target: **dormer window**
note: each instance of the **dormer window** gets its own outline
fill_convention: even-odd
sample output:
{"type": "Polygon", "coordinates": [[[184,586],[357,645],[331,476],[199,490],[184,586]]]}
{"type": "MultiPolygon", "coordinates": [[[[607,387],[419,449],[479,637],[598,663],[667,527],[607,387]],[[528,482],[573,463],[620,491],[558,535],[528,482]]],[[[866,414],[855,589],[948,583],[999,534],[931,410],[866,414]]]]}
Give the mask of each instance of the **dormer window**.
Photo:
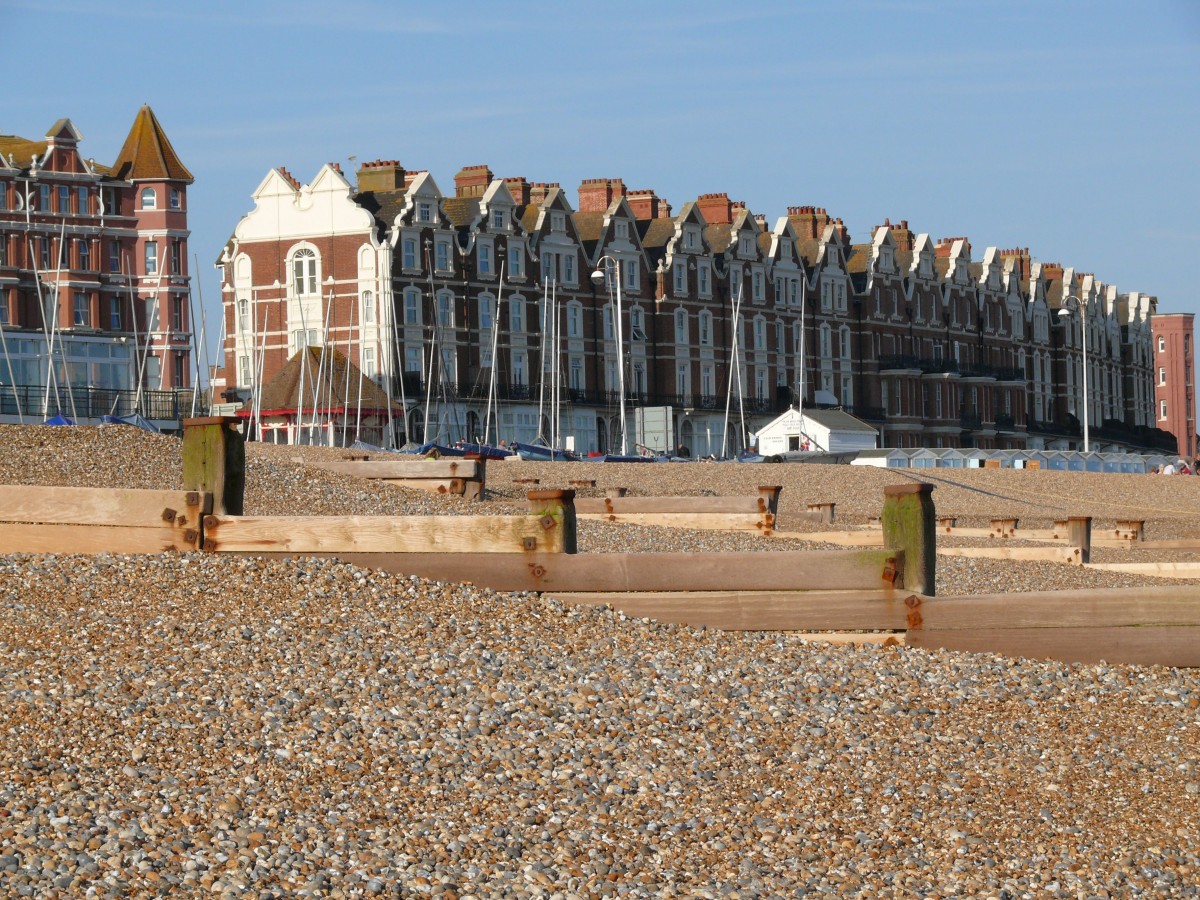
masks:
{"type": "Polygon", "coordinates": [[[893,252],[891,247],[882,247],[880,253],[880,258],[881,268],[888,271],[892,270],[893,264],[893,252]]]}
{"type": "Polygon", "coordinates": [[[751,235],[747,234],[740,235],[740,254],[745,257],[751,256],[753,251],[753,244],[751,235]]]}
{"type": "Polygon", "coordinates": [[[698,236],[694,228],[689,228],[685,233],[685,245],[686,249],[692,250],[696,249],[698,242],[698,236]]]}
{"type": "Polygon", "coordinates": [[[627,240],[629,236],[628,222],[624,221],[617,221],[615,224],[615,234],[617,239],[622,240],[627,240]]]}
{"type": "Polygon", "coordinates": [[[786,238],[781,241],[780,261],[790,260],[792,256],[792,243],[791,239],[786,238]]]}
{"type": "Polygon", "coordinates": [[[556,211],[551,214],[551,227],[553,232],[560,233],[565,232],[565,227],[566,217],[564,212],[556,211]]]}
{"type": "Polygon", "coordinates": [[[928,255],[922,255],[920,259],[919,268],[919,274],[923,277],[930,277],[932,267],[930,259],[928,255]]]}
{"type": "Polygon", "coordinates": [[[157,207],[157,195],[154,187],[146,187],[141,191],[140,198],[141,209],[152,210],[157,207]]]}
{"type": "Polygon", "coordinates": [[[418,204],[418,221],[424,223],[428,223],[432,221],[432,204],[429,202],[423,201],[418,204]]]}
{"type": "Polygon", "coordinates": [[[493,210],[491,214],[491,226],[495,229],[504,229],[506,226],[506,212],[503,210],[493,210]]]}

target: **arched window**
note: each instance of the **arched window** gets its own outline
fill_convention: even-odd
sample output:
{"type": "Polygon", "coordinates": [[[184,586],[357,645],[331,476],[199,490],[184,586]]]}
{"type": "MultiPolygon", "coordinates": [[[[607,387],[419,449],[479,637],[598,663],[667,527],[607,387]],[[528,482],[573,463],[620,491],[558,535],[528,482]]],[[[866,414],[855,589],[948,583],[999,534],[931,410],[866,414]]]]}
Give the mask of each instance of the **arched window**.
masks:
{"type": "Polygon", "coordinates": [[[850,330],[848,326],[842,326],[839,332],[840,353],[842,360],[849,360],[851,357],[850,334],[850,330]]]}
{"type": "Polygon", "coordinates": [[[293,291],[296,296],[308,296],[317,294],[317,257],[313,250],[306,248],[302,248],[294,254],[292,265],[293,271],[293,291]]]}
{"type": "Polygon", "coordinates": [[[155,188],[151,187],[146,187],[141,191],[140,198],[141,209],[153,210],[157,208],[157,194],[155,188]]]}
{"type": "Polygon", "coordinates": [[[1165,337],[1160,335],[1157,339],[1157,344],[1158,352],[1165,352],[1165,337]]]}
{"type": "Polygon", "coordinates": [[[681,346],[688,344],[688,313],[684,308],[678,308],[675,313],[675,340],[676,344],[681,346]]]}
{"type": "Polygon", "coordinates": [[[372,324],[375,320],[375,306],[373,293],[370,290],[362,292],[361,299],[362,308],[361,313],[361,321],[365,324],[372,324]]]}

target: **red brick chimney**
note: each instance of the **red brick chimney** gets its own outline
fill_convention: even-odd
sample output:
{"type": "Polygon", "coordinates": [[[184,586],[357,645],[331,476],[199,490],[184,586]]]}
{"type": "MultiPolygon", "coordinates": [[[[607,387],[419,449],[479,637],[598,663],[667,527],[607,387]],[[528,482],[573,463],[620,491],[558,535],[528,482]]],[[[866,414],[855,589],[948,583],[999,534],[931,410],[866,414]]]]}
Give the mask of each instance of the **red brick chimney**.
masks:
{"type": "Polygon", "coordinates": [[[727,192],[702,194],[698,197],[696,203],[706,223],[712,225],[732,223],[732,207],[727,192]]]}
{"type": "Polygon", "coordinates": [[[539,205],[543,203],[552,189],[561,188],[560,183],[552,182],[535,182],[530,185],[530,204],[535,205],[539,205]]]}
{"type": "Polygon", "coordinates": [[[953,248],[953,243],[960,240],[964,241],[968,256],[970,253],[970,241],[964,236],[941,238],[935,246],[935,255],[939,258],[949,258],[953,248]]]}
{"type": "Polygon", "coordinates": [[[615,199],[626,196],[626,189],[621,178],[616,179],[596,178],[583,180],[578,189],[579,207],[578,212],[605,212],[615,199]]]}
{"type": "Polygon", "coordinates": [[[481,197],[485,192],[493,177],[492,172],[488,166],[484,164],[465,166],[455,175],[456,193],[457,198],[474,198],[481,197]]]}
{"type": "Polygon", "coordinates": [[[530,200],[530,185],[526,178],[522,177],[508,177],[503,180],[514,199],[515,203],[519,206],[525,206],[529,204],[530,200]]]}
{"type": "Polygon", "coordinates": [[[818,240],[824,232],[824,227],[832,222],[825,208],[810,206],[790,206],[788,210],[788,217],[800,240],[818,240]]]}
{"type": "Polygon", "coordinates": [[[898,252],[908,253],[912,253],[915,243],[915,235],[910,229],[907,220],[901,220],[899,224],[893,225],[889,224],[895,245],[898,252]]]}
{"type": "Polygon", "coordinates": [[[643,221],[666,217],[670,217],[670,206],[661,200],[652,189],[628,190],[626,197],[635,218],[643,221]]]}
{"type": "Polygon", "coordinates": [[[1010,259],[1016,260],[1015,270],[1021,279],[1027,279],[1030,277],[1031,265],[1031,258],[1028,247],[1018,248],[1003,249],[998,252],[1003,263],[1010,259]]]}

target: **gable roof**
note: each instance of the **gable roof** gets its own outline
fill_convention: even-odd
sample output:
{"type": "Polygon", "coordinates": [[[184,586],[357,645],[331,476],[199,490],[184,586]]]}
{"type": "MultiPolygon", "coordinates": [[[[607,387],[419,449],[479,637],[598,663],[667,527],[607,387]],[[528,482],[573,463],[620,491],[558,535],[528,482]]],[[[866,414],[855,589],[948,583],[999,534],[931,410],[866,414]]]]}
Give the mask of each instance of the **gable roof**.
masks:
{"type": "Polygon", "coordinates": [[[194,179],[191,173],[182,163],[150,107],[144,104],[139,111],[127,138],[112,167],[112,171],[117,177],[127,180],[171,180],[192,183],[194,179]]]}
{"type": "Polygon", "coordinates": [[[840,409],[830,409],[810,408],[803,411],[804,417],[832,431],[844,432],[879,433],[876,429],[860,419],[840,409]]]}

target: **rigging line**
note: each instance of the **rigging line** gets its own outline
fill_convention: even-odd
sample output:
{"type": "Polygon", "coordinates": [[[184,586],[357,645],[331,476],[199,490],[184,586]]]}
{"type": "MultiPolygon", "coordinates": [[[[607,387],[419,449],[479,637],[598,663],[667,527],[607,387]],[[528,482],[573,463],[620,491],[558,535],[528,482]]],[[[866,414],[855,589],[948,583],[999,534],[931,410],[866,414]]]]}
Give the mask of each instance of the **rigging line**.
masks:
{"type": "MultiPolygon", "coordinates": [[[[59,245],[56,261],[55,284],[56,310],[62,306],[59,300],[61,296],[62,269],[63,255],[66,246],[65,231],[66,222],[64,215],[61,225],[59,245]]],[[[70,366],[64,340],[60,337],[58,342],[59,350],[62,360],[68,397],[73,419],[78,420],[78,416],[74,399],[70,366]]]]}
{"type": "MultiPolygon", "coordinates": [[[[353,301],[350,305],[350,316],[347,329],[344,374],[345,372],[344,383],[342,413],[342,444],[343,450],[347,445],[347,440],[349,431],[348,426],[349,398],[350,372],[350,359],[352,351],[352,342],[354,334],[355,321],[358,303],[353,301]]],[[[360,329],[360,345],[361,343],[361,327],[360,329]]],[[[379,364],[382,366],[382,359],[379,364]]]]}
{"type": "MultiPolygon", "coordinates": [[[[53,365],[51,336],[55,310],[49,317],[47,313],[46,302],[42,295],[42,278],[36,262],[31,235],[27,237],[29,257],[34,274],[34,283],[43,325],[43,334],[46,345],[47,373],[42,412],[44,421],[48,416],[48,410],[51,384],[54,383],[54,389],[57,413],[61,414],[57,384],[57,375],[53,365]]],[[[39,243],[47,238],[40,237],[39,243]]]]}
{"type": "MultiPolygon", "coordinates": [[[[193,394],[191,410],[191,414],[194,418],[197,411],[201,374],[201,356],[204,351],[204,341],[206,329],[202,293],[199,281],[197,281],[197,288],[201,320],[200,334],[198,338],[195,327],[195,317],[189,303],[189,321],[194,359],[194,365],[196,377],[193,387],[193,394]]],[[[199,272],[198,256],[194,254],[194,269],[199,272]]]]}
{"type": "Polygon", "coordinates": [[[429,309],[432,317],[429,325],[430,343],[428,366],[425,373],[425,387],[426,391],[425,407],[423,417],[423,435],[422,444],[429,444],[429,430],[430,408],[432,401],[433,369],[438,335],[437,328],[437,319],[436,296],[430,252],[431,241],[427,239],[424,246],[425,263],[429,276],[429,309]]]}

